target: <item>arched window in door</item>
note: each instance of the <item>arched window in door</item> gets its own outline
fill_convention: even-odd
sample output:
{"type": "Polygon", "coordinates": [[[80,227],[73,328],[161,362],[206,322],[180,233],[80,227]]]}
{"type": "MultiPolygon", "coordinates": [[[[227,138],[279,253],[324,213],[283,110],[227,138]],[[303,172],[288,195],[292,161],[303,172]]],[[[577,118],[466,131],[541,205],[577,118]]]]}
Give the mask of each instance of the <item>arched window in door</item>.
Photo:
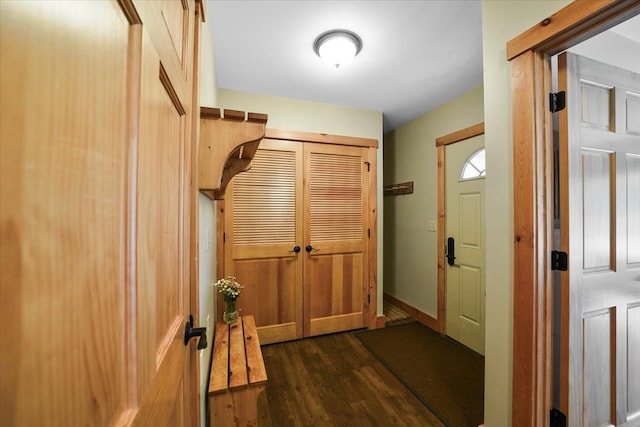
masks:
{"type": "Polygon", "coordinates": [[[484,147],[471,155],[464,164],[462,168],[460,176],[460,180],[468,180],[480,178],[484,178],[486,175],[485,150],[484,147]]]}

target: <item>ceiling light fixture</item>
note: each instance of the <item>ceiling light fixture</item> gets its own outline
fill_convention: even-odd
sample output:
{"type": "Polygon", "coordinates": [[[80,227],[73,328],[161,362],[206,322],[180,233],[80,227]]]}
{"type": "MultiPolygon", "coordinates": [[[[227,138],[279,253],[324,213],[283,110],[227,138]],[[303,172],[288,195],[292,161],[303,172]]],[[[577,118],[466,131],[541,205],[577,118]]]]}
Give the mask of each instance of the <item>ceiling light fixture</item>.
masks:
{"type": "Polygon", "coordinates": [[[328,31],[318,36],[314,42],[314,50],[324,63],[333,68],[337,69],[342,68],[347,64],[352,61],[362,48],[362,41],[358,35],[350,31],[337,29],[328,31]]]}

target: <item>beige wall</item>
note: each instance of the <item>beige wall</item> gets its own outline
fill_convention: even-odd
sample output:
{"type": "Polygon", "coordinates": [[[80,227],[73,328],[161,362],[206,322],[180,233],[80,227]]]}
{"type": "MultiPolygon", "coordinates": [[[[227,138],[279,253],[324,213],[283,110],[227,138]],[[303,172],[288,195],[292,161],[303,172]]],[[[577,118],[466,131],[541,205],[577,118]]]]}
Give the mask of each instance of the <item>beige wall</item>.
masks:
{"type": "Polygon", "coordinates": [[[218,94],[219,107],[268,114],[267,128],[343,135],[376,139],[379,143],[377,177],[378,175],[378,264],[377,268],[378,286],[378,296],[377,307],[378,313],[382,314],[383,264],[383,226],[382,191],[383,174],[382,165],[383,140],[382,129],[382,113],[376,111],[359,109],[296,99],[256,94],[229,90],[219,89],[218,94]]]}
{"type": "Polygon", "coordinates": [[[385,221],[384,247],[385,251],[385,292],[436,318],[437,314],[437,232],[427,231],[427,221],[432,220],[437,221],[437,153],[435,142],[437,138],[483,121],[483,88],[480,86],[409,122],[386,134],[384,152],[385,185],[409,181],[414,181],[414,194],[384,197],[385,221]]]}
{"type": "Polygon", "coordinates": [[[382,116],[380,112],[289,98],[236,91],[219,88],[218,95],[219,108],[236,109],[260,113],[265,113],[269,115],[267,126],[269,128],[297,131],[301,131],[372,138],[382,141],[382,116]]]}
{"type": "Polygon", "coordinates": [[[487,427],[511,426],[511,406],[512,392],[513,278],[513,196],[511,80],[510,66],[506,59],[506,42],[567,5],[570,1],[505,1],[483,0],[483,20],[485,143],[487,156],[486,199],[487,212],[486,217],[487,252],[486,263],[486,343],[485,366],[485,422],[487,427]]]}

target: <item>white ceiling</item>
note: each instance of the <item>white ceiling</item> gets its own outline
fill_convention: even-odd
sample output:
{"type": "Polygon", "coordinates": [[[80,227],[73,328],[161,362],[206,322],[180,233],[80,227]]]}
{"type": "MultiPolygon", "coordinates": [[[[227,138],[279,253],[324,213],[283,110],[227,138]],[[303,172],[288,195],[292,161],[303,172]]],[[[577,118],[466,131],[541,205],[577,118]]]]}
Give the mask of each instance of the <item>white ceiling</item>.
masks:
{"type": "Polygon", "coordinates": [[[640,15],[639,15],[619,24],[610,30],[637,43],[640,43],[640,15]]]}
{"type": "MultiPolygon", "coordinates": [[[[218,88],[301,99],[379,111],[383,113],[385,133],[482,84],[482,29],[480,0],[361,0],[207,0],[207,13],[212,26],[218,88]],[[343,69],[335,70],[323,64],[313,51],[313,42],[318,35],[330,29],[346,29],[356,32],[363,41],[363,49],[354,61],[343,69]]],[[[585,42],[577,48],[604,51],[596,44],[601,43],[611,59],[618,57],[627,61],[638,61],[639,55],[610,49],[611,43],[621,47],[620,36],[640,44],[640,15],[612,29],[616,35],[585,42]]]]}
{"type": "Polygon", "coordinates": [[[479,0],[346,1],[286,0],[282,1],[264,0],[209,0],[207,13],[212,26],[218,88],[301,99],[379,111],[383,112],[385,132],[390,130],[482,84],[482,47],[481,4],[479,0]],[[313,42],[319,34],[336,27],[356,32],[363,40],[363,48],[357,58],[344,69],[336,70],[325,66],[313,51],[313,42]]]}

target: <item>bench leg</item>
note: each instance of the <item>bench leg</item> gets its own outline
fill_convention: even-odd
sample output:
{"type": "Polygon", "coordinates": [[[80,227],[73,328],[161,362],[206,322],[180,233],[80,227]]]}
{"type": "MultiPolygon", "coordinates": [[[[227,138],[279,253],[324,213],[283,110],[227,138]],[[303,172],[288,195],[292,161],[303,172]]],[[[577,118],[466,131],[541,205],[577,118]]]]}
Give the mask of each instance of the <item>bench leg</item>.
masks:
{"type": "Polygon", "coordinates": [[[210,427],[230,427],[234,426],[243,427],[253,427],[258,426],[258,416],[257,405],[258,397],[264,390],[266,386],[262,385],[243,389],[239,389],[229,392],[215,395],[210,398],[210,410],[211,414],[210,427]]]}

